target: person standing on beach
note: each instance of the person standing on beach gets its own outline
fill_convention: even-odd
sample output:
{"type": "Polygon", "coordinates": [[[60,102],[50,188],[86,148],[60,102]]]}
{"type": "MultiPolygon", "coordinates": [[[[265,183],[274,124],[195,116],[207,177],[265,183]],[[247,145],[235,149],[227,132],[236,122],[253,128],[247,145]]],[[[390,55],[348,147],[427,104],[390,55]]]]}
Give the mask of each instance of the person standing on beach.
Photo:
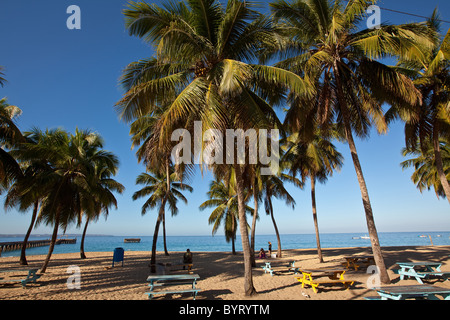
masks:
{"type": "MultiPolygon", "coordinates": [[[[193,259],[192,258],[192,252],[191,254],[190,249],[187,249],[183,257],[183,263],[186,264],[192,264],[193,259]]],[[[183,266],[183,269],[185,269],[185,266],[183,266]]]]}
{"type": "Polygon", "coordinates": [[[268,242],[268,246],[269,258],[271,256],[272,252],[272,245],[270,241],[268,242]]]}

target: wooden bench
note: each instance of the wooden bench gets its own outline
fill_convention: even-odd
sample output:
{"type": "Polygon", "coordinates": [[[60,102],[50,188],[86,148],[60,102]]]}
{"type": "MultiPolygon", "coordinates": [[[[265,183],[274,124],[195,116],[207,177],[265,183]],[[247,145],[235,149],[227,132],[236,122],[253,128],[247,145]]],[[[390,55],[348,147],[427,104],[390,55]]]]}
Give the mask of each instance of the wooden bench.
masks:
{"type": "Polygon", "coordinates": [[[352,269],[353,268],[356,272],[359,268],[364,267],[366,268],[371,265],[375,265],[375,262],[373,256],[349,256],[344,258],[346,261],[341,264],[348,269],[352,269]]]}
{"type": "Polygon", "coordinates": [[[192,293],[193,295],[193,299],[195,300],[198,293],[202,289],[196,288],[196,280],[200,277],[196,274],[188,274],[184,275],[152,275],[147,278],[149,282],[150,291],[145,293],[151,300],[154,295],[162,294],[165,295],[175,294],[192,293]],[[171,287],[176,286],[182,286],[184,285],[190,285],[190,288],[185,288],[179,289],[177,288],[171,289],[171,287]],[[158,288],[161,288],[161,290],[154,290],[158,288]]]}
{"type": "Polygon", "coordinates": [[[442,264],[439,262],[397,262],[396,264],[400,266],[400,269],[394,269],[393,271],[400,275],[400,280],[403,280],[405,276],[410,277],[414,277],[420,284],[424,284],[423,283],[422,279],[426,279],[433,276],[439,278],[446,280],[450,277],[450,272],[446,271],[441,271],[440,268],[442,264]]]}
{"type": "MultiPolygon", "coordinates": [[[[276,266],[272,266],[272,262],[265,262],[265,265],[261,267],[263,269],[265,273],[270,273],[272,277],[275,272],[283,271],[286,269],[286,265],[276,266]]],[[[299,267],[295,267],[295,261],[289,261],[287,267],[288,268],[287,271],[291,271],[295,273],[296,275],[298,272],[299,267]]]]}
{"type": "Polygon", "coordinates": [[[40,278],[42,276],[37,274],[38,268],[32,268],[30,269],[8,269],[0,270],[0,273],[8,273],[7,279],[3,278],[4,277],[0,278],[0,282],[5,283],[21,283],[22,287],[26,289],[26,285],[30,282],[36,283],[36,280],[40,278]],[[13,275],[9,276],[10,273],[21,273],[20,278],[11,278],[15,276],[16,275],[13,275]],[[26,278],[24,274],[24,273],[27,273],[26,278]]]}
{"type": "Polygon", "coordinates": [[[298,269],[302,273],[302,277],[294,277],[298,281],[302,283],[302,289],[306,285],[310,285],[315,293],[318,293],[318,289],[319,285],[330,284],[343,284],[347,290],[354,282],[354,280],[344,279],[345,270],[335,269],[316,269],[304,270],[298,269]]]}

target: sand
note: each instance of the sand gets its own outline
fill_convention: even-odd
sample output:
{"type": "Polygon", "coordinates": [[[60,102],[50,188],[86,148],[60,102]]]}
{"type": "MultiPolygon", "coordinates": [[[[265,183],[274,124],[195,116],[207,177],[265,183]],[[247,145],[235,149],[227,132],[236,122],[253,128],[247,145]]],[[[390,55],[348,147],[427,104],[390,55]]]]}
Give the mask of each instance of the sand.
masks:
{"type": "MultiPolygon", "coordinates": [[[[0,284],[0,300],[149,300],[145,294],[148,289],[146,279],[150,272],[149,263],[150,252],[136,251],[126,251],[123,268],[119,263],[112,269],[112,252],[87,252],[87,259],[79,259],[79,253],[65,254],[54,254],[47,270],[36,283],[28,284],[24,290],[20,284],[0,284]],[[72,272],[67,273],[69,266],[80,267],[80,289],[69,289],[67,283],[69,277],[73,276],[72,272]]],[[[196,300],[361,300],[367,296],[372,296],[376,293],[367,287],[367,280],[371,275],[362,270],[345,272],[345,278],[354,279],[356,283],[346,291],[343,286],[334,286],[326,287],[315,294],[310,287],[302,288],[292,272],[281,272],[274,275],[265,274],[261,267],[267,259],[257,259],[257,267],[253,269],[254,286],[258,293],[255,297],[244,296],[243,267],[243,258],[242,253],[235,254],[219,252],[194,252],[194,273],[201,275],[197,287],[202,290],[196,300]]],[[[382,249],[392,286],[414,284],[418,284],[415,279],[400,280],[398,275],[393,272],[396,261],[442,261],[442,271],[450,271],[450,246],[408,246],[406,247],[383,247],[382,249]]],[[[338,248],[323,250],[325,263],[319,263],[316,249],[283,250],[283,258],[270,259],[274,262],[284,264],[288,261],[295,260],[297,266],[304,268],[319,268],[340,267],[344,256],[371,254],[371,248],[338,248]]],[[[18,257],[0,257],[0,269],[19,268],[18,257]]],[[[182,258],[183,252],[172,252],[166,257],[162,252],[158,252],[157,262],[175,262],[182,258]]],[[[41,268],[45,255],[27,256],[29,267],[41,268]]],[[[155,296],[154,300],[193,300],[190,294],[179,295],[155,296]]],[[[450,281],[432,279],[425,282],[450,289],[450,281]]],[[[181,270],[173,273],[181,273],[181,270]]]]}

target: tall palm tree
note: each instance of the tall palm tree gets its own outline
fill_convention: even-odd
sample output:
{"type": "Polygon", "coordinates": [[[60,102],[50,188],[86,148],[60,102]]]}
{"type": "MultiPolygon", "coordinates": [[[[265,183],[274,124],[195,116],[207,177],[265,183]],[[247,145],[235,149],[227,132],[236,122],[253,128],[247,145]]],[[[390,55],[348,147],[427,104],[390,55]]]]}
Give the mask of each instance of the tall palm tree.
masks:
{"type": "Polygon", "coordinates": [[[294,52],[290,57],[276,65],[302,74],[313,83],[324,83],[320,93],[324,102],[317,111],[322,128],[336,121],[349,146],[359,185],[375,261],[380,273],[381,283],[390,283],[389,278],[381,251],[370,199],[353,136],[368,137],[370,126],[375,125],[379,132],[385,132],[387,128],[381,107],[382,103],[394,103],[402,100],[413,104],[420,101],[420,93],[415,88],[411,80],[402,74],[375,59],[391,56],[405,56],[424,55],[419,48],[432,46],[426,24],[381,25],[379,29],[360,29],[359,24],[366,16],[365,9],[377,1],[349,0],[345,6],[342,1],[320,0],[295,0],[291,2],[280,0],[270,4],[275,18],[291,39],[285,46],[286,52],[294,52]]]}
{"type": "MultiPolygon", "coordinates": [[[[278,39],[273,32],[271,20],[254,10],[254,3],[247,1],[229,0],[224,7],[218,0],[191,0],[186,3],[166,1],[161,5],[131,2],[128,9],[124,11],[127,27],[131,34],[143,38],[156,48],[157,58],[144,59],[131,64],[126,68],[122,77],[122,84],[127,92],[117,106],[120,117],[127,121],[152,113],[156,106],[165,106],[164,111],[157,124],[161,129],[158,143],[161,147],[169,144],[171,133],[178,128],[191,128],[194,121],[203,121],[203,131],[210,129],[226,130],[233,127],[245,130],[249,128],[271,128],[276,115],[265,100],[274,91],[272,84],[280,83],[284,86],[289,86],[300,92],[310,88],[300,76],[283,69],[253,64],[262,46],[278,46],[278,39]],[[167,97],[174,98],[168,104],[167,97]]],[[[241,237],[243,246],[245,271],[244,289],[247,296],[256,293],[252,279],[251,255],[246,226],[244,166],[234,164],[241,237]]]]}
{"type": "Polygon", "coordinates": [[[91,143],[96,143],[96,134],[86,131],[76,130],[75,134],[70,134],[60,129],[43,131],[35,129],[26,135],[34,142],[24,142],[22,156],[29,161],[37,161],[45,159],[49,168],[35,177],[35,182],[42,188],[43,194],[36,224],[43,223],[54,225],[48,253],[40,272],[45,273],[51,258],[60,226],[64,231],[71,223],[80,221],[83,211],[83,204],[89,195],[89,177],[93,167],[92,159],[86,156],[91,143]]]}
{"type": "MultiPolygon", "coordinates": [[[[223,182],[216,179],[210,183],[210,189],[207,194],[208,194],[209,200],[207,200],[198,207],[203,211],[208,208],[214,208],[209,218],[209,224],[213,224],[212,234],[214,235],[217,231],[222,223],[223,221],[226,241],[232,243],[232,254],[236,255],[235,242],[237,230],[237,226],[239,221],[238,214],[238,207],[236,191],[232,181],[223,182]]],[[[253,209],[246,205],[246,212],[253,214],[253,209]]]]}
{"type": "Polygon", "coordinates": [[[142,197],[148,197],[143,206],[141,212],[144,216],[148,209],[158,208],[158,214],[153,237],[151,262],[150,264],[152,272],[156,272],[156,247],[160,224],[165,221],[165,206],[168,205],[172,215],[176,215],[178,211],[177,203],[180,198],[185,204],[188,201],[180,191],[187,190],[192,193],[193,188],[185,183],[180,182],[178,175],[174,172],[172,167],[170,172],[161,173],[159,170],[152,174],[142,173],[136,178],[136,184],[144,185],[144,187],[133,194],[133,200],[136,200],[142,197]],[[166,178],[167,174],[169,174],[169,180],[166,178]],[[167,181],[171,181],[168,187],[167,181]]]}
{"type": "Polygon", "coordinates": [[[16,118],[23,112],[16,106],[9,105],[6,98],[2,98],[0,101],[0,194],[9,186],[14,179],[21,176],[22,172],[18,163],[4,148],[9,149],[16,147],[20,143],[24,141],[24,139],[20,130],[15,123],[16,118]]]}
{"type": "Polygon", "coordinates": [[[112,153],[101,149],[103,145],[102,140],[98,136],[98,144],[91,144],[87,151],[87,157],[89,157],[93,163],[93,166],[90,171],[89,180],[89,194],[83,203],[83,210],[86,217],[85,228],[84,226],[80,247],[80,255],[82,259],[86,258],[84,250],[84,243],[88,225],[92,221],[98,220],[98,219],[103,212],[106,219],[108,215],[110,206],[115,206],[117,209],[117,201],[113,192],[116,192],[120,194],[124,191],[125,187],[111,177],[116,175],[118,170],[119,162],[118,158],[112,153]]]}
{"type": "MultiPolygon", "coordinates": [[[[432,186],[437,196],[444,198],[446,197],[437,168],[435,163],[436,161],[434,146],[429,142],[421,148],[417,147],[411,149],[405,148],[401,151],[403,156],[415,156],[413,158],[406,160],[401,163],[402,168],[405,169],[412,166],[414,169],[411,179],[421,193],[425,189],[429,190],[432,186]]],[[[440,140],[440,149],[442,160],[444,173],[448,182],[450,179],[450,144],[442,138],[440,140]]]]}
{"type": "Polygon", "coordinates": [[[450,28],[444,37],[439,37],[440,24],[439,15],[435,9],[432,16],[428,21],[429,28],[435,37],[434,44],[430,53],[421,57],[414,59],[402,59],[399,63],[399,67],[406,68],[408,73],[414,79],[414,83],[422,95],[422,103],[417,103],[412,106],[400,104],[391,108],[389,115],[391,119],[400,116],[405,122],[405,137],[407,149],[413,151],[418,148],[422,148],[422,153],[428,153],[427,147],[429,146],[428,140],[432,142],[435,161],[434,161],[442,189],[450,204],[450,186],[444,169],[442,155],[439,142],[441,137],[450,137],[450,96],[449,92],[450,84],[450,28]]]}
{"type": "MultiPolygon", "coordinates": [[[[20,177],[16,179],[14,183],[8,190],[8,192],[5,198],[5,210],[16,206],[21,212],[25,212],[32,208],[32,214],[29,227],[24,238],[19,263],[22,265],[27,265],[26,250],[28,240],[35,225],[38,214],[39,205],[45,193],[44,186],[39,183],[39,177],[46,173],[50,172],[52,168],[45,158],[32,160],[23,155],[28,152],[24,144],[19,144],[12,150],[10,152],[15,159],[19,160],[23,173],[20,177]]],[[[37,130],[37,134],[31,135],[29,131],[25,136],[27,143],[36,144],[39,142],[39,135],[37,130]]]]}
{"type": "Polygon", "coordinates": [[[313,218],[315,228],[316,240],[318,252],[319,262],[323,263],[323,257],[320,242],[315,193],[315,185],[316,181],[323,183],[327,180],[328,176],[332,175],[334,170],[338,170],[342,167],[343,157],[337,150],[329,138],[316,133],[313,140],[305,140],[300,139],[299,135],[295,134],[289,137],[289,148],[285,156],[285,161],[290,164],[290,171],[294,176],[299,172],[303,181],[309,178],[311,185],[311,195],[313,218]]]}
{"type": "Polygon", "coordinates": [[[277,239],[278,246],[277,247],[277,257],[281,258],[282,256],[281,238],[276,222],[274,214],[272,198],[282,199],[283,200],[294,209],[295,205],[295,201],[286,189],[283,181],[289,180],[288,174],[282,172],[279,176],[275,175],[265,176],[263,178],[263,192],[264,204],[265,210],[267,215],[270,215],[274,228],[277,239]]]}

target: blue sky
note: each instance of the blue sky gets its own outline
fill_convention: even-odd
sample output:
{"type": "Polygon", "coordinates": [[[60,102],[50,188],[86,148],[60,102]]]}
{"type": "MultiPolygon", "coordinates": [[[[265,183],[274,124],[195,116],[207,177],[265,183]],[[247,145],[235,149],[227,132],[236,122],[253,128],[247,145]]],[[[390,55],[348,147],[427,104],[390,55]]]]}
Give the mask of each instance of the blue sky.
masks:
{"type": "MultiPolygon", "coordinates": [[[[127,187],[123,195],[117,195],[119,209],[111,210],[107,221],[102,216],[97,223],[89,225],[88,234],[153,235],[156,212],[141,216],[141,207],[144,200],[132,201],[131,196],[138,188],[135,184],[135,177],[146,169],[138,163],[130,142],[128,125],[119,120],[113,106],[124,94],[117,83],[122,70],[128,63],[152,55],[152,49],[139,39],[129,36],[125,28],[121,11],[128,2],[123,0],[76,0],[66,1],[2,0],[0,4],[0,65],[5,67],[4,73],[8,82],[0,91],[0,97],[8,97],[9,103],[21,108],[24,112],[17,122],[23,132],[35,126],[42,129],[60,127],[72,132],[77,128],[95,130],[106,140],[105,148],[117,155],[122,163],[116,179],[127,187]],[[81,30],[70,30],[66,27],[67,7],[74,4],[81,8],[81,30]]],[[[368,187],[378,232],[403,231],[450,231],[450,209],[446,200],[436,198],[434,191],[420,193],[410,179],[412,170],[402,170],[399,163],[404,160],[399,152],[404,145],[403,126],[399,121],[391,126],[387,135],[380,136],[374,132],[368,140],[357,140],[357,147],[368,187]]],[[[325,232],[345,232],[368,233],[358,184],[347,145],[336,143],[338,149],[345,158],[342,170],[329,179],[326,185],[318,185],[316,192],[320,231],[325,232]]],[[[211,235],[211,227],[206,223],[210,212],[198,210],[198,206],[205,201],[211,174],[198,171],[191,183],[195,190],[187,196],[189,202],[187,206],[180,204],[180,211],[177,217],[167,217],[167,231],[169,235],[211,235]]],[[[275,200],[275,216],[281,233],[314,233],[311,209],[310,188],[308,183],[303,190],[288,186],[297,203],[294,210],[275,200]]],[[[422,15],[429,16],[437,5],[442,19],[450,21],[450,2],[446,0],[413,0],[389,1],[379,1],[381,7],[422,15]]],[[[3,213],[3,198],[1,198],[0,221],[0,234],[25,233],[28,227],[31,213],[19,213],[14,210],[3,213]]],[[[401,23],[424,20],[419,18],[381,10],[382,21],[401,23]]],[[[270,219],[262,209],[256,232],[260,234],[275,233],[270,219]]],[[[50,227],[40,226],[33,233],[50,233],[50,227]]],[[[68,233],[82,233],[74,227],[69,229],[68,233]]],[[[443,29],[448,30],[450,24],[444,22],[443,29]]]]}

